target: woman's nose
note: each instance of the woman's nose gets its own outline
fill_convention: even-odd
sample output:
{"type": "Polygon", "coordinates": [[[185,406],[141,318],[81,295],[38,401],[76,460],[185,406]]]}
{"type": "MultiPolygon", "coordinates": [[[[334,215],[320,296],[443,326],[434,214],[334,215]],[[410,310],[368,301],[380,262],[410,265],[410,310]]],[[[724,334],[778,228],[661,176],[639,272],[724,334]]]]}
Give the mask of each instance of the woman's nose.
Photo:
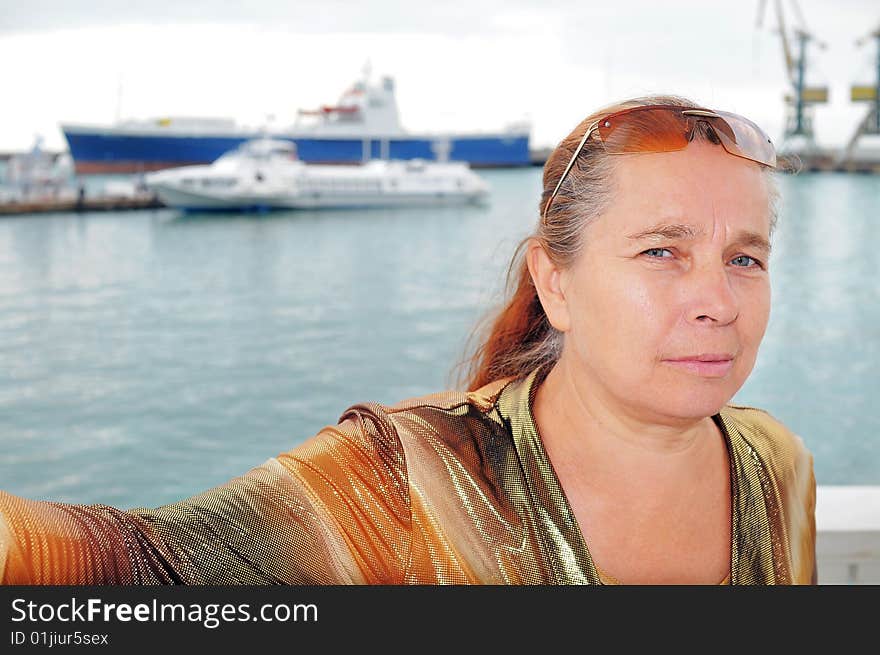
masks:
{"type": "Polygon", "coordinates": [[[735,321],[739,313],[739,301],[733,288],[727,271],[723,263],[713,264],[706,263],[695,265],[685,279],[686,288],[684,292],[687,296],[689,320],[708,325],[726,325],[735,321]]]}

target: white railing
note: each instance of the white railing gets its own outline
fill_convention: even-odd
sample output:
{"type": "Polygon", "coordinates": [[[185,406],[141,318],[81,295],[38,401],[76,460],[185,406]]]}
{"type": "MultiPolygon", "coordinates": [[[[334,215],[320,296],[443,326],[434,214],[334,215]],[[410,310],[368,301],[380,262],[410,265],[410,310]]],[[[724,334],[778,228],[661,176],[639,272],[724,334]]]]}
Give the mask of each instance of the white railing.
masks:
{"type": "Polygon", "coordinates": [[[817,489],[817,505],[816,509],[818,584],[880,584],[880,486],[828,486],[820,485],[817,489]]]}

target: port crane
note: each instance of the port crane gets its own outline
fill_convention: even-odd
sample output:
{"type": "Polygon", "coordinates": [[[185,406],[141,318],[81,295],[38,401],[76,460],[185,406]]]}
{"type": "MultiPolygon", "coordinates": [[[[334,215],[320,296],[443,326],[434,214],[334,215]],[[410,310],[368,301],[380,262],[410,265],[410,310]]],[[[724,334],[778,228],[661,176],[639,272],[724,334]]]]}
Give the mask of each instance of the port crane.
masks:
{"type": "Polygon", "coordinates": [[[880,135],[880,24],[875,29],[856,40],[855,45],[860,47],[866,44],[870,38],[876,42],[876,68],[874,85],[852,85],[850,100],[854,102],[869,102],[868,110],[863,119],[857,126],[852,136],[843,150],[837,164],[845,167],[850,161],[857,144],[863,135],[880,135]]]}
{"type": "MultiPolygon", "coordinates": [[[[822,50],[828,46],[808,30],[796,0],[790,0],[798,23],[792,33],[797,46],[797,54],[793,52],[786,25],[785,15],[781,0],[773,1],[782,48],[786,74],[791,90],[784,95],[786,110],[785,128],[782,149],[793,137],[800,137],[809,147],[815,147],[815,140],[813,128],[813,106],[817,104],[828,103],[828,86],[807,86],[805,78],[807,66],[807,50],[809,42],[813,42],[822,50]]],[[[760,0],[757,15],[757,26],[760,30],[767,3],[766,0],[760,0]]]]}

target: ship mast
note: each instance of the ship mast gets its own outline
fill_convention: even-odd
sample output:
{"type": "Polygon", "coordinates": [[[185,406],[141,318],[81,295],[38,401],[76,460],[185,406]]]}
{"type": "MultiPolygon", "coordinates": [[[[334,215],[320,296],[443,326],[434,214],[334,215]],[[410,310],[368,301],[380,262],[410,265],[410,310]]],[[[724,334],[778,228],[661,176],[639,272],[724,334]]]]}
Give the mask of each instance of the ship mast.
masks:
{"type": "Polygon", "coordinates": [[[116,124],[120,124],[122,113],[123,87],[123,75],[121,71],[118,76],[117,85],[117,94],[116,103],[115,120],[116,124]]]}

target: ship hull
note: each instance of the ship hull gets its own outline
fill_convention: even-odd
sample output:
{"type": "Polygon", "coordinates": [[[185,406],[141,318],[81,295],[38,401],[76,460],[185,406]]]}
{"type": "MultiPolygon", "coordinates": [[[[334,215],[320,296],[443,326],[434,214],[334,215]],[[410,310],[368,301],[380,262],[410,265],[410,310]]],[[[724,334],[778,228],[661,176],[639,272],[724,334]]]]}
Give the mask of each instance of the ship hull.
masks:
{"type": "Polygon", "coordinates": [[[355,209],[401,207],[442,207],[469,204],[483,204],[486,194],[478,192],[434,193],[398,193],[378,195],[325,195],[319,198],[317,194],[263,196],[257,195],[231,198],[188,192],[172,186],[159,184],[154,187],[164,205],[189,212],[238,211],[265,211],[281,209],[355,209]]]}
{"type": "MultiPolygon", "coordinates": [[[[474,167],[513,167],[531,165],[528,133],[470,135],[412,135],[389,137],[320,137],[278,133],[272,137],[295,142],[300,160],[309,163],[332,164],[350,164],[372,159],[423,159],[435,162],[446,150],[448,160],[465,162],[474,167]]],[[[256,133],[238,133],[230,135],[128,133],[109,129],[86,129],[68,126],[61,126],[78,174],[113,173],[140,173],[188,165],[207,164],[246,141],[258,137],[256,133]]]]}

